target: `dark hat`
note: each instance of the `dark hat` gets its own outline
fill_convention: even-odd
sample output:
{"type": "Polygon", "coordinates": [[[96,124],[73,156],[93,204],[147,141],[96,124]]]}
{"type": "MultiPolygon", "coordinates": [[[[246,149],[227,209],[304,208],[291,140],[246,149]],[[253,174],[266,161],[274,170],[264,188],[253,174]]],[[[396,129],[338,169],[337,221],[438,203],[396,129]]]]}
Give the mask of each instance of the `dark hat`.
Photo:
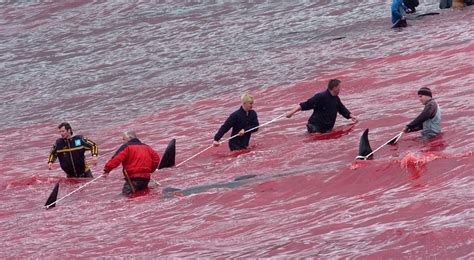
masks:
{"type": "Polygon", "coordinates": [[[420,88],[418,91],[418,95],[423,95],[427,96],[432,97],[432,93],[430,88],[424,87],[420,88]]]}

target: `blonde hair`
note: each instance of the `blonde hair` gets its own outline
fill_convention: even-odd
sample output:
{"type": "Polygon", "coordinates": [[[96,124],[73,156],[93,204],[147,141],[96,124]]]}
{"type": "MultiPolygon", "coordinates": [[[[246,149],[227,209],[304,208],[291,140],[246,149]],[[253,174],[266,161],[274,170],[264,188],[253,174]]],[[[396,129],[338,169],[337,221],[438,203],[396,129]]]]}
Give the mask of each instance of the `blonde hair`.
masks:
{"type": "Polygon", "coordinates": [[[254,98],[250,93],[246,92],[241,95],[241,99],[242,103],[250,103],[254,102],[254,98]]]}

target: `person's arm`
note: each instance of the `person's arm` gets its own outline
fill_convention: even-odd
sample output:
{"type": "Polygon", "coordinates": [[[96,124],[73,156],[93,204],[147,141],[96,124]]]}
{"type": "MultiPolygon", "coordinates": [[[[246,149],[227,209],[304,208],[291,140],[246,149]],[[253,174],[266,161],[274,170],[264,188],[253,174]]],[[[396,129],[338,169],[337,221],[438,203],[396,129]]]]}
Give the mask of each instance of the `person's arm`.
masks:
{"type": "Polygon", "coordinates": [[[156,152],[150,147],[151,152],[152,156],[152,172],[154,172],[157,168],[159,165],[160,161],[160,157],[157,152],[156,152]]]}
{"type": "Polygon", "coordinates": [[[314,109],[319,102],[320,96],[321,95],[317,94],[306,101],[301,103],[288,113],[286,115],[287,118],[289,118],[294,114],[299,111],[304,111],[312,109],[314,109]]]}
{"type": "Polygon", "coordinates": [[[237,116],[233,113],[234,114],[231,114],[220,128],[216,134],[215,133],[214,140],[215,142],[219,142],[219,141],[224,135],[227,131],[228,131],[236,124],[237,120],[237,116]]]}
{"type": "Polygon", "coordinates": [[[98,147],[96,143],[89,139],[84,137],[82,137],[83,146],[87,147],[91,152],[92,156],[98,156],[98,147]]]}
{"type": "Polygon", "coordinates": [[[430,102],[425,105],[425,107],[421,113],[411,122],[405,127],[405,132],[409,132],[421,130],[423,127],[423,123],[427,120],[431,118],[435,115],[437,111],[437,107],[434,102],[430,102]]]}
{"type": "Polygon", "coordinates": [[[343,104],[339,98],[338,100],[338,113],[340,114],[347,119],[351,119],[354,123],[357,122],[357,118],[351,113],[350,112],[343,104]]]}
{"type": "Polygon", "coordinates": [[[120,165],[127,156],[128,154],[128,150],[129,149],[125,148],[114,155],[105,165],[103,170],[105,174],[107,174],[114,169],[120,165]]]}
{"type": "Polygon", "coordinates": [[[301,107],[302,106],[298,105],[296,107],[286,114],[287,119],[288,118],[291,118],[295,113],[301,111],[301,107]]]}
{"type": "Polygon", "coordinates": [[[404,2],[403,0],[402,0],[400,4],[405,12],[408,12],[412,10],[408,7],[407,6],[404,2]]]}
{"type": "Polygon", "coordinates": [[[50,153],[48,159],[48,169],[52,170],[52,166],[55,161],[57,157],[57,149],[56,144],[55,142],[50,150],[50,153]]]}
{"type": "Polygon", "coordinates": [[[81,140],[82,143],[84,147],[85,147],[91,151],[92,159],[92,164],[95,166],[97,164],[98,148],[97,144],[91,140],[84,137],[82,137],[81,140]]]}
{"type": "Polygon", "coordinates": [[[348,119],[352,118],[350,117],[351,113],[350,112],[343,104],[339,98],[338,99],[338,104],[337,109],[339,114],[340,114],[347,119],[348,119]]]}
{"type": "Polygon", "coordinates": [[[403,4],[403,0],[393,0],[391,8],[392,19],[392,23],[394,23],[399,20],[404,18],[404,17],[400,10],[400,6],[405,10],[406,6],[403,4]]]}

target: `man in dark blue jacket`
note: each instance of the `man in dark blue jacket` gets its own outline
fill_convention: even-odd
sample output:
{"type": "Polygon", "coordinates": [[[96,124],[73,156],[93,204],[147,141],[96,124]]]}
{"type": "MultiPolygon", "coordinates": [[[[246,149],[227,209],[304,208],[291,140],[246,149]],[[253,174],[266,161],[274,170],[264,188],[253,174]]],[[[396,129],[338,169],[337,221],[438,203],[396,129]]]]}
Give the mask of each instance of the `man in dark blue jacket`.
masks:
{"type": "Polygon", "coordinates": [[[287,113],[286,117],[289,118],[298,111],[313,110],[313,113],[308,121],[307,128],[308,132],[312,133],[316,132],[323,133],[331,131],[335,124],[337,113],[339,113],[347,119],[352,119],[353,122],[357,122],[357,120],[342,103],[338,96],[341,88],[341,81],[337,79],[330,79],[327,90],[316,94],[305,102],[301,103],[291,111],[287,113]]]}
{"type": "Polygon", "coordinates": [[[412,13],[413,11],[409,8],[406,5],[403,0],[393,0],[391,6],[391,15],[392,23],[394,27],[406,27],[407,25],[406,20],[405,13],[412,13]]]}
{"type": "Polygon", "coordinates": [[[216,147],[220,144],[219,140],[221,139],[226,132],[232,128],[231,136],[238,135],[229,140],[229,147],[231,151],[244,149],[248,147],[250,138],[252,132],[256,132],[258,128],[254,129],[252,128],[258,127],[259,125],[257,114],[253,109],[254,98],[248,93],[244,93],[241,97],[242,105],[239,109],[231,114],[220,128],[216,134],[215,134],[213,143],[216,147]],[[245,132],[250,129],[253,129],[253,130],[245,132]]]}

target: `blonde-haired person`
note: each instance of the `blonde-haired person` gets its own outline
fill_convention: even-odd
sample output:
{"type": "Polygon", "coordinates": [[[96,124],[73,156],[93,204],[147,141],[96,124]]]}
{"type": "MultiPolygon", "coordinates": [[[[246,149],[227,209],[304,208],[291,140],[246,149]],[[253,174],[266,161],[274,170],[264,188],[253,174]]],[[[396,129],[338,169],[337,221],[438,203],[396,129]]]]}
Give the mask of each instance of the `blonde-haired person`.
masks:
{"type": "Polygon", "coordinates": [[[241,102],[244,103],[253,103],[254,101],[254,97],[248,92],[244,92],[241,96],[241,102]]]}
{"type": "Polygon", "coordinates": [[[232,127],[231,136],[239,135],[229,140],[229,147],[231,151],[245,149],[248,147],[251,135],[252,132],[256,132],[258,128],[248,132],[244,132],[260,125],[259,124],[257,114],[253,109],[254,97],[249,93],[247,92],[242,94],[241,99],[242,104],[240,108],[231,114],[220,128],[216,134],[215,133],[213,144],[217,147],[220,143],[219,141],[232,127]]]}

